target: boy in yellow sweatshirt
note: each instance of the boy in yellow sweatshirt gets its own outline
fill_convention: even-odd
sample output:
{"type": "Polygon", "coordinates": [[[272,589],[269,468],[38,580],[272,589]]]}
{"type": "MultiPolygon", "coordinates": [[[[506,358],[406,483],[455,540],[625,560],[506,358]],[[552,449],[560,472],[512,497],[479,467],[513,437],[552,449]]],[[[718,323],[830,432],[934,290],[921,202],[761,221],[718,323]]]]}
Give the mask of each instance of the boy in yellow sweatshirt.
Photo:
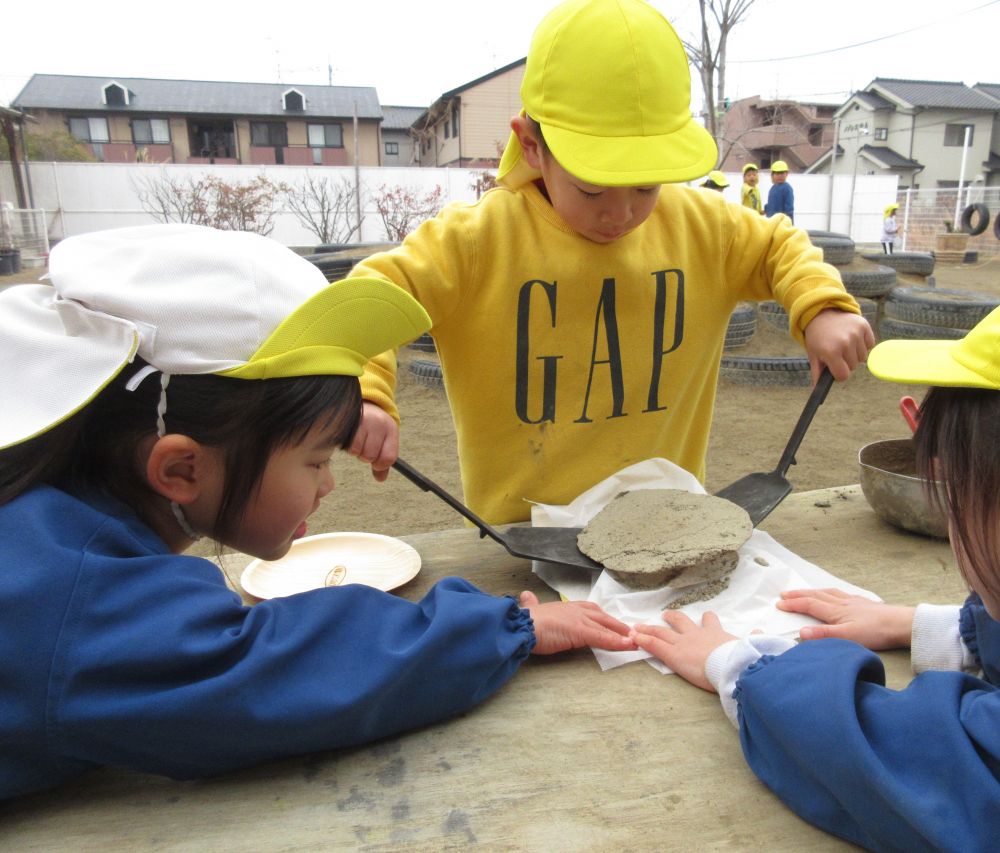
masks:
{"type": "MultiPolygon", "coordinates": [[[[429,313],[456,428],[465,502],[493,524],[529,519],[531,501],[562,504],[623,467],[649,457],[664,456],[703,479],[719,366],[729,317],[738,301],[777,299],[789,313],[791,333],[807,347],[815,378],[825,363],[837,379],[845,379],[874,343],[870,327],[833,267],[785,217],[769,219],[696,188],[670,185],[703,176],[716,164],[717,146],[690,114],[690,75],[683,46],[664,16],[642,0],[568,0],[547,14],[532,37],[521,93],[524,110],[511,120],[512,133],[499,167],[498,186],[475,203],[454,203],[423,224],[396,249],[369,257],[353,274],[382,276],[412,293],[429,313]]],[[[398,452],[394,352],[373,359],[363,379],[364,415],[352,449],[383,480],[398,452]]]]}

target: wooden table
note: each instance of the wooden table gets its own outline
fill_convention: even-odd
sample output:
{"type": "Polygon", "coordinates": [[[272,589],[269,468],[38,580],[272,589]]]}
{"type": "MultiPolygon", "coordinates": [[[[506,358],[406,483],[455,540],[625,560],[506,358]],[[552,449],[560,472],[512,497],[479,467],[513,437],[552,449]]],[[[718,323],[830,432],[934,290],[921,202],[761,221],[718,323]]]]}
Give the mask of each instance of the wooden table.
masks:
{"type": "MultiPolygon", "coordinates": [[[[602,674],[589,650],[548,658],[532,657],[498,694],[465,716],[361,748],[296,758],[207,781],[181,782],[106,768],[52,792],[0,805],[0,848],[12,850],[170,850],[210,851],[488,849],[522,851],[599,850],[691,850],[786,851],[852,849],[798,819],[756,780],[743,761],[736,734],[714,696],[638,662],[602,674]]],[[[895,530],[876,519],[857,486],[793,494],[761,525],[783,545],[841,577],[901,604],[959,602],[965,594],[946,543],[895,530]]],[[[530,566],[469,528],[405,537],[422,554],[422,572],[399,593],[416,599],[439,577],[459,573],[498,595],[530,588],[549,599],[555,596],[530,573],[530,566]]],[[[891,686],[901,687],[911,678],[906,652],[883,653],[891,686]]]]}

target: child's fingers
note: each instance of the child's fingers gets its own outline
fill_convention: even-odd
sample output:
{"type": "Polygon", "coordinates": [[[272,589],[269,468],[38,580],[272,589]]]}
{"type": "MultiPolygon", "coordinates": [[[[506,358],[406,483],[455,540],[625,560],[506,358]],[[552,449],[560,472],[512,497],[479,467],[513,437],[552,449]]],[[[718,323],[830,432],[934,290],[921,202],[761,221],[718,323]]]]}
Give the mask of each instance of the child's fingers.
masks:
{"type": "Polygon", "coordinates": [[[518,603],[521,608],[525,609],[529,609],[533,606],[538,605],[539,600],[535,594],[527,590],[521,592],[518,598],[518,603]]]}

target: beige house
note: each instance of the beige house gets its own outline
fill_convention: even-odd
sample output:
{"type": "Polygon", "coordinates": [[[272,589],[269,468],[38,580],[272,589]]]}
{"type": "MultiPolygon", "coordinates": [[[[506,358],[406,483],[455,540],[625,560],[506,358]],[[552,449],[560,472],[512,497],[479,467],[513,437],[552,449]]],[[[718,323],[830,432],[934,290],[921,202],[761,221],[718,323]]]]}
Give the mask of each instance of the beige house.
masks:
{"type": "Polygon", "coordinates": [[[98,160],[106,162],[139,162],[319,165],[354,165],[356,152],[359,165],[380,165],[380,126],[383,116],[375,88],[223,82],[35,74],[10,105],[34,117],[33,132],[67,131],[87,145],[98,160]]]}
{"type": "Polygon", "coordinates": [[[410,166],[417,163],[417,151],[416,138],[411,129],[413,125],[426,110],[422,107],[398,106],[383,105],[383,121],[381,126],[382,140],[382,166],[410,166]]]}
{"type": "Polygon", "coordinates": [[[900,188],[951,188],[978,182],[984,186],[1000,185],[1000,84],[980,84],[970,87],[962,83],[875,78],[864,90],[856,92],[837,110],[835,119],[839,129],[835,156],[832,147],[813,165],[811,171],[828,174],[832,170],[839,174],[897,174],[900,188]]]}
{"type": "Polygon", "coordinates": [[[414,123],[411,130],[417,141],[417,163],[426,167],[490,168],[496,166],[510,132],[510,119],[521,110],[520,89],[527,59],[523,58],[441,95],[414,123]]]}
{"type": "Polygon", "coordinates": [[[764,100],[756,96],[735,101],[721,118],[718,143],[721,161],[719,168],[723,171],[740,173],[746,163],[751,162],[766,170],[774,161],[784,160],[793,171],[804,171],[829,150],[833,139],[833,118],[836,105],[786,100],[764,100]]]}

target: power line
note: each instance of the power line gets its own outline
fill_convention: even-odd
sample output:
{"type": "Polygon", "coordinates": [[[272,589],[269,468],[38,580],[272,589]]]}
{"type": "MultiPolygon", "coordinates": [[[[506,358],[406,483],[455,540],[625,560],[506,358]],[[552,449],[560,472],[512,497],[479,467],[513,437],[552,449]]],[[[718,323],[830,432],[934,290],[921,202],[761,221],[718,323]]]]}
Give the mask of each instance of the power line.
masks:
{"type": "Polygon", "coordinates": [[[930,22],[905,30],[885,35],[865,41],[840,47],[809,53],[790,56],[760,59],[740,60],[727,60],[727,65],[768,63],[802,59],[835,53],[871,44],[909,34],[947,21],[951,21],[963,15],[969,14],[997,4],[1000,0],[992,0],[979,6],[968,9],[953,15],[930,22]]]}

